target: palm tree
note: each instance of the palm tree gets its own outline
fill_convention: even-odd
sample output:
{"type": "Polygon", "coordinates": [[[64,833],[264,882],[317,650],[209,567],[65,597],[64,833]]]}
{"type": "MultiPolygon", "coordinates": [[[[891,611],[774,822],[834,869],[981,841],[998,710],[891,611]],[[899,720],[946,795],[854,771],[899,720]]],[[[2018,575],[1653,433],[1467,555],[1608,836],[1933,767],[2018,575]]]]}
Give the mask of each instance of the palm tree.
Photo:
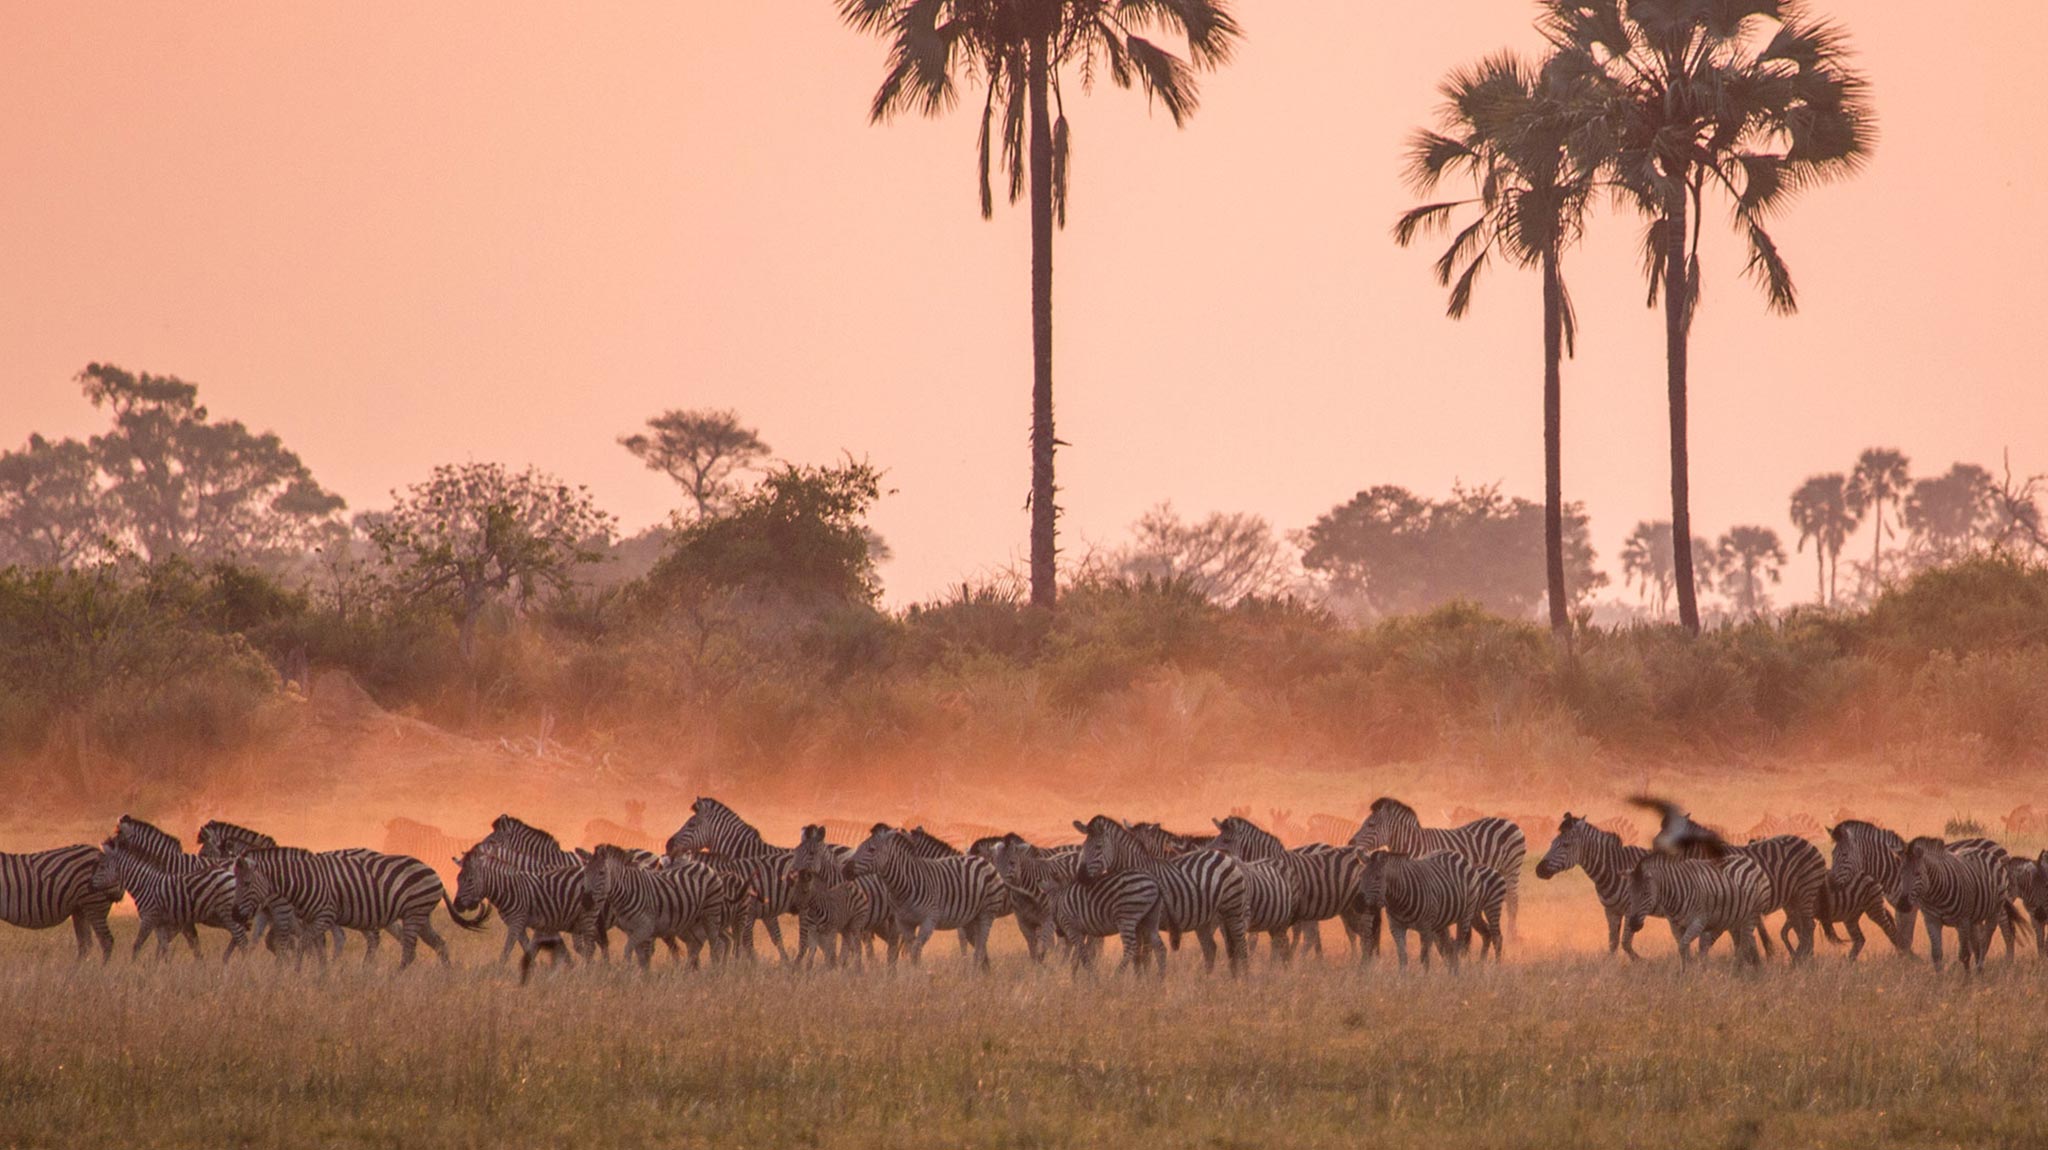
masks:
{"type": "Polygon", "coordinates": [[[1536,69],[1511,53],[1500,53],[1446,79],[1441,131],[1417,131],[1410,147],[1409,180],[1419,195],[1431,194],[1448,174],[1469,178],[1478,193],[1470,199],[1422,204],[1403,215],[1394,228],[1395,241],[1406,247],[1422,233],[1446,230],[1460,210],[1477,209],[1471,222],[1456,232],[1434,269],[1439,284],[1450,288],[1448,313],[1454,320],[1468,313],[1476,281],[1496,254],[1519,268],[1540,267],[1543,285],[1545,505],[1546,571],[1551,628],[1561,642],[1569,640],[1571,624],[1565,577],[1561,456],[1561,359],[1573,351],[1576,324],[1561,270],[1562,252],[1582,235],[1587,205],[1607,149],[1602,134],[1603,89],[1597,74],[1576,69],[1576,57],[1554,57],[1536,69]]]}
{"type": "Polygon", "coordinates": [[[1650,306],[1664,303],[1676,588],[1682,625],[1697,633],[1699,622],[1690,526],[1687,412],[1689,331],[1700,296],[1699,246],[1706,192],[1714,188],[1728,199],[1750,252],[1746,271],[1764,290],[1771,310],[1790,315],[1798,305],[1793,280],[1766,225],[1803,187],[1857,170],[1873,145],[1873,129],[1862,78],[1847,67],[1843,35],[1830,24],[1800,21],[1790,0],[1543,0],[1545,31],[1556,47],[1602,70],[1613,86],[1616,143],[1610,171],[1629,202],[1649,220],[1643,248],[1650,306]]]}
{"type": "Polygon", "coordinates": [[[1754,616],[1762,614],[1769,604],[1763,590],[1763,579],[1775,584],[1781,580],[1780,570],[1786,559],[1777,532],[1761,526],[1736,526],[1723,535],[1718,546],[1719,569],[1724,573],[1723,587],[1733,600],[1738,613],[1754,616]]]}
{"type": "Polygon", "coordinates": [[[1834,604],[1839,555],[1848,537],[1860,523],[1860,515],[1849,504],[1847,478],[1839,472],[1810,477],[1791,495],[1790,518],[1800,533],[1798,548],[1801,552],[1810,539],[1815,544],[1818,573],[1817,601],[1825,606],[1834,604]]]}
{"type": "Polygon", "coordinates": [[[1915,481],[1903,504],[1901,523],[1915,535],[1915,545],[1927,564],[1952,562],[1965,555],[1994,532],[1997,518],[1996,485],[1990,473],[1978,464],[1956,463],[1942,476],[1915,481]]]}
{"type": "Polygon", "coordinates": [[[1887,509],[1896,507],[1909,485],[1909,459],[1896,448],[1868,448],[1861,453],[1850,475],[1846,492],[1849,508],[1860,517],[1867,515],[1874,528],[1873,556],[1869,577],[1869,588],[1873,593],[1882,580],[1882,547],[1887,525],[1887,509]]]}
{"type": "Polygon", "coordinates": [[[1672,585],[1672,569],[1671,524],[1667,521],[1639,522],[1625,541],[1620,556],[1627,583],[1639,588],[1639,594],[1646,599],[1655,591],[1658,618],[1668,617],[1669,598],[1672,585]]]}
{"type": "Polygon", "coordinates": [[[1138,83],[1180,126],[1197,109],[1196,71],[1225,63],[1241,33],[1226,0],[838,0],[841,16],[849,26],[889,42],[889,67],[871,105],[870,119],[880,122],[906,110],[936,117],[954,106],[962,82],[985,86],[978,153],[981,209],[985,219],[993,214],[991,175],[998,139],[1012,203],[1029,187],[1034,368],[1031,443],[1031,602],[1050,608],[1056,599],[1056,502],[1052,384],[1052,264],[1054,223],[1065,223],[1070,135],[1060,95],[1062,69],[1077,69],[1085,86],[1100,69],[1121,89],[1138,83]],[[1155,29],[1185,39],[1185,60],[1137,33],[1155,29]]]}

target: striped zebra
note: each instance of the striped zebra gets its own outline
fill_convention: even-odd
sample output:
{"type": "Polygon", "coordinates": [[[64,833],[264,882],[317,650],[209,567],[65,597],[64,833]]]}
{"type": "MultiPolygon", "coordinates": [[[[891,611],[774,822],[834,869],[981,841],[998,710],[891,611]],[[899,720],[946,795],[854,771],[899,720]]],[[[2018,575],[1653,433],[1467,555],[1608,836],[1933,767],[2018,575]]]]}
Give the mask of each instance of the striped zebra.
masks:
{"type": "Polygon", "coordinates": [[[1158,883],[1141,871],[1130,871],[1082,882],[1076,855],[1043,851],[1011,835],[996,847],[998,869],[1012,885],[1034,891],[1047,907],[1045,932],[1068,943],[1073,973],[1092,969],[1103,938],[1117,936],[1123,947],[1117,973],[1129,969],[1142,974],[1148,961],[1157,963],[1157,974],[1163,979],[1166,969],[1166,948],[1160,933],[1162,897],[1158,883]]]}
{"type": "Polygon", "coordinates": [[[918,858],[911,850],[907,833],[887,828],[875,833],[857,849],[847,869],[855,878],[869,873],[879,878],[890,896],[892,913],[901,932],[913,932],[908,939],[909,961],[915,966],[932,933],[940,928],[965,930],[979,966],[988,969],[987,939],[994,920],[1003,905],[1004,883],[986,859],[963,855],[937,859],[918,858]]]}
{"type": "Polygon", "coordinates": [[[1080,851],[1077,844],[1043,849],[1027,842],[1012,831],[1002,836],[979,840],[969,848],[969,853],[988,859],[1005,882],[1008,904],[1033,960],[1042,963],[1049,954],[1057,933],[1044,883],[1037,877],[1026,879],[1014,863],[1027,856],[1034,860],[1032,874],[1068,880],[1078,872],[1080,851]],[[1006,866],[1005,857],[1012,861],[1006,866]]]}
{"type": "Polygon", "coordinates": [[[2012,892],[2030,917],[2034,928],[2037,957],[2048,962],[2048,850],[2043,850],[2035,860],[2012,859],[2007,862],[2009,885],[2012,892]]]}
{"type": "Polygon", "coordinates": [[[337,907],[333,868],[310,851],[297,848],[279,847],[248,850],[232,861],[237,916],[252,921],[260,910],[269,916],[275,937],[292,948],[295,966],[302,967],[305,952],[312,949],[323,968],[327,961],[326,938],[336,927],[337,907]]]}
{"type": "MultiPolygon", "coordinates": [[[[115,841],[157,869],[173,876],[197,875],[225,867],[229,861],[226,855],[186,854],[180,838],[146,821],[125,814],[118,819],[115,841]]],[[[247,925],[250,946],[262,941],[274,954],[278,941],[271,933],[271,916],[266,909],[260,907],[247,925]]],[[[338,954],[344,933],[337,926],[332,935],[333,944],[338,954]]],[[[195,933],[191,940],[197,946],[195,933]]]]}
{"type": "Polygon", "coordinates": [[[1753,859],[1762,867],[1771,884],[1772,904],[1766,913],[1782,911],[1785,916],[1779,931],[1794,964],[1812,957],[1817,910],[1830,876],[1826,859],[1812,843],[1796,835],[1780,835],[1728,849],[1728,853],[1753,859]]]}
{"type": "Polygon", "coordinates": [[[1506,882],[1505,923],[1510,933],[1517,929],[1519,910],[1519,880],[1527,848],[1525,834],[1512,820],[1496,817],[1483,817],[1453,828],[1424,828],[1412,807],[1392,797],[1381,797],[1372,803],[1368,815],[1348,845],[1367,853],[1384,848],[1416,858],[1443,850],[1457,853],[1473,864],[1498,872],[1506,882]]]}
{"type": "Polygon", "coordinates": [[[1219,851],[1202,849],[1163,859],[1152,854],[1131,827],[1100,813],[1088,822],[1072,824],[1086,836],[1081,851],[1082,876],[1094,882],[1129,870],[1147,874],[1159,886],[1162,896],[1161,928],[1175,932],[1195,931],[1203,949],[1206,970],[1214,970],[1216,951],[1214,931],[1221,930],[1232,975],[1242,974],[1248,965],[1247,936],[1249,921],[1247,882],[1242,862],[1219,851]]]}
{"type": "Polygon", "coordinates": [[[356,848],[317,854],[316,859],[329,870],[335,896],[335,954],[341,956],[341,929],[356,930],[365,939],[365,965],[374,961],[383,931],[397,937],[401,951],[400,970],[410,966],[416,957],[417,943],[424,940],[446,966],[451,961],[446,943],[432,926],[432,912],[445,898],[445,886],[437,873],[419,859],[356,848]]]}
{"type": "Polygon", "coordinates": [[[1341,920],[1350,943],[1363,956],[1371,952],[1362,939],[1369,914],[1356,904],[1358,874],[1364,862],[1357,852],[1320,843],[1289,849],[1276,836],[1239,815],[1214,820],[1219,831],[1210,846],[1247,862],[1278,858],[1291,868],[1297,888],[1296,922],[1294,944],[1322,953],[1319,923],[1335,917],[1341,920]]]}
{"type": "Polygon", "coordinates": [[[1683,964],[1691,962],[1693,943],[1698,942],[1698,957],[1704,958],[1716,938],[1723,933],[1732,934],[1740,959],[1753,967],[1761,962],[1756,940],[1764,932],[1760,917],[1775,903],[1768,875],[1757,858],[1734,854],[1721,859],[1682,859],[1654,853],[1638,862],[1631,873],[1628,931],[1639,932],[1648,916],[1667,918],[1683,964]]]}
{"type": "MultiPolygon", "coordinates": [[[[1897,915],[1897,943],[1904,951],[1912,951],[1916,916],[1908,912],[1903,902],[1899,882],[1906,842],[1899,834],[1871,823],[1853,819],[1843,821],[1828,829],[1834,847],[1830,871],[1837,882],[1849,882],[1857,873],[1866,874],[1876,881],[1897,915]]],[[[1992,866],[2002,868],[2007,855],[2003,847],[1987,838],[1964,838],[1947,843],[1949,853],[1985,857],[1992,866]]],[[[2019,909],[2006,906],[2000,924],[2008,957],[2012,956],[2019,909]]]]}
{"type": "Polygon", "coordinates": [[[859,965],[872,954],[875,938],[883,938],[891,966],[898,955],[899,941],[886,890],[878,877],[870,874],[856,878],[832,877],[821,871],[793,871],[789,876],[793,889],[790,903],[796,907],[799,924],[798,947],[792,966],[807,966],[813,953],[823,954],[828,969],[842,964],[859,965]]]}
{"type": "Polygon", "coordinates": [[[202,957],[196,927],[205,926],[226,930],[231,938],[222,963],[249,945],[245,919],[237,914],[235,877],[225,866],[174,874],[161,870],[111,837],[104,844],[93,883],[100,888],[117,885],[133,898],[138,912],[138,932],[131,953],[132,961],[153,934],[157,940],[157,959],[167,958],[172,936],[184,937],[195,959],[202,957]]]}
{"type": "Polygon", "coordinates": [[[2002,922],[2009,895],[2004,867],[1983,852],[1957,852],[1938,837],[1920,836],[1908,842],[1902,854],[1897,887],[1902,915],[1918,912],[1927,925],[1931,962],[1938,971],[1944,963],[1941,927],[1957,930],[1960,962],[1966,973],[1974,965],[1980,969],[1988,955],[1991,933],[2002,922]]]}
{"type": "Polygon", "coordinates": [[[1453,944],[1452,931],[1488,933],[1494,929],[1486,920],[1483,904],[1486,894],[1481,879],[1482,869],[1455,851],[1436,851],[1418,858],[1384,848],[1367,854],[1360,880],[1361,901],[1370,909],[1384,912],[1401,967],[1407,965],[1406,934],[1412,930],[1418,934],[1421,964],[1430,967],[1432,950],[1441,955],[1454,972],[1464,945],[1453,944]]]}
{"type": "Polygon", "coordinates": [[[93,939],[98,940],[104,961],[110,957],[114,940],[107,923],[109,909],[123,896],[120,888],[96,878],[101,852],[90,845],[78,844],[32,853],[0,853],[0,922],[27,929],[50,929],[69,919],[74,930],[80,962],[88,955],[93,939]]]}
{"type": "MultiPolygon", "coordinates": [[[[471,931],[482,930],[494,906],[507,927],[507,938],[498,960],[502,965],[516,943],[523,952],[522,973],[528,969],[539,948],[566,934],[574,939],[577,952],[587,958],[597,949],[597,905],[584,890],[581,864],[542,870],[522,868],[480,845],[455,860],[459,866],[456,892],[448,911],[458,926],[471,931]]],[[[569,951],[558,946],[551,949],[561,962],[574,965],[569,951]]]]}
{"type": "Polygon", "coordinates": [[[279,845],[272,836],[221,820],[212,820],[202,826],[198,835],[199,857],[211,859],[229,859],[245,850],[274,847],[279,845]]]}
{"type": "Polygon", "coordinates": [[[502,814],[492,822],[492,831],[477,845],[484,846],[501,861],[523,863],[533,867],[556,868],[582,865],[582,858],[561,846],[560,841],[551,833],[509,814],[502,814]]]}
{"type": "Polygon", "coordinates": [[[1867,874],[1859,873],[1845,882],[1830,873],[1815,912],[1816,918],[1831,942],[1839,942],[1832,929],[1839,924],[1848,934],[1851,943],[1847,959],[1855,962],[1866,942],[1860,925],[1862,918],[1869,917],[1901,953],[1908,953],[1900,941],[1895,919],[1889,910],[1881,886],[1867,874]]]}
{"type": "MultiPolygon", "coordinates": [[[[611,924],[625,933],[627,952],[638,960],[643,970],[649,970],[655,939],[665,940],[673,947],[678,940],[688,945],[690,966],[698,967],[702,948],[709,942],[714,963],[725,958],[726,893],[719,875],[708,866],[686,859],[676,860],[656,871],[641,863],[632,849],[602,844],[590,851],[581,871],[582,888],[592,902],[603,909],[611,924]]],[[[638,851],[652,860],[652,852],[638,851]]]]}
{"type": "Polygon", "coordinates": [[[997,852],[1002,845],[1012,840],[1022,844],[1022,837],[1011,833],[977,839],[967,848],[966,853],[986,860],[996,867],[1004,882],[1006,908],[1016,923],[1024,939],[1028,953],[1034,962],[1043,962],[1046,956],[1045,931],[1050,921],[1048,909],[1041,891],[1018,884],[998,863],[997,852]]]}
{"type": "MultiPolygon", "coordinates": [[[[783,941],[779,919],[795,912],[789,903],[791,891],[785,876],[792,849],[766,843],[757,829],[719,800],[701,796],[692,803],[691,815],[667,841],[664,850],[671,857],[707,852],[738,861],[770,860],[777,873],[760,875],[755,888],[758,895],[753,910],[782,960],[790,957],[783,941]]],[[[743,944],[747,954],[753,955],[752,918],[745,921],[746,938],[743,944]]]]}
{"type": "Polygon", "coordinates": [[[1270,858],[1252,862],[1240,862],[1246,878],[1247,934],[1248,947],[1256,934],[1265,934],[1270,938],[1275,961],[1284,964],[1292,959],[1291,930],[1296,923],[1300,889],[1292,870],[1282,859],[1270,858]]]}
{"type": "Polygon", "coordinates": [[[1622,929],[1629,912],[1629,880],[1636,865],[1651,853],[1648,849],[1624,844],[1620,837],[1566,811],[1549,849],[1535,867],[1535,877],[1546,881],[1576,866],[1583,870],[1591,882],[1608,924],[1610,955],[1623,948],[1631,959],[1639,958],[1622,929]]]}

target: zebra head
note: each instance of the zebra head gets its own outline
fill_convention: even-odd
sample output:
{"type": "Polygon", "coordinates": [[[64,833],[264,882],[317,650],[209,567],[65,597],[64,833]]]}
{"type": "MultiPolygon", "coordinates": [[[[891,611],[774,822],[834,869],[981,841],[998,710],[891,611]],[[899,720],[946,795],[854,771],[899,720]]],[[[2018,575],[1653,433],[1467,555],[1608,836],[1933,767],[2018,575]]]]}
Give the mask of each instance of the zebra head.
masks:
{"type": "Polygon", "coordinates": [[[1657,913],[1661,898],[1661,881],[1670,863],[1665,857],[1653,854],[1642,858],[1631,871],[1623,905],[1627,918],[1627,929],[1632,933],[1642,930],[1645,920],[1651,915],[1657,913]]]}
{"type": "Polygon", "coordinates": [[[716,849],[716,824],[722,815],[737,818],[729,809],[715,799],[700,797],[693,802],[690,816],[668,840],[665,846],[665,853],[674,856],[705,850],[716,849]]]}
{"type": "Polygon", "coordinates": [[[878,824],[854,854],[845,869],[848,874],[856,877],[876,872],[890,865],[908,852],[907,835],[902,831],[884,824],[878,824]]]}
{"type": "Polygon", "coordinates": [[[1206,846],[1214,846],[1214,835],[1206,839],[1167,831],[1159,822],[1140,822],[1128,824],[1127,829],[1141,847],[1154,859],[1172,858],[1206,846]]]}
{"type": "Polygon", "coordinates": [[[825,827],[819,823],[802,827],[800,843],[793,851],[789,865],[790,876],[826,874],[836,875],[840,868],[835,854],[825,838],[825,827]]]}
{"type": "Polygon", "coordinates": [[[1106,815],[1098,814],[1086,823],[1075,821],[1073,825],[1086,836],[1082,847],[1079,873],[1090,879],[1096,879],[1134,865],[1141,859],[1151,857],[1131,828],[1106,815]]]}
{"type": "Polygon", "coordinates": [[[1905,843],[1896,834],[1864,820],[1843,820],[1828,831],[1833,844],[1830,871],[1835,880],[1845,885],[1860,873],[1867,873],[1882,883],[1894,871],[1905,843]]]}
{"type": "Polygon", "coordinates": [[[616,870],[637,867],[639,863],[628,849],[609,844],[602,844],[587,852],[580,849],[575,852],[583,861],[580,879],[584,891],[594,904],[602,906],[608,898],[615,881],[616,870]]]}
{"type": "Polygon", "coordinates": [[[1286,850],[1277,837],[1242,816],[1233,814],[1220,820],[1212,819],[1218,834],[1208,843],[1209,847],[1245,861],[1257,861],[1278,856],[1286,850]]]}
{"type": "Polygon", "coordinates": [[[1358,901],[1364,908],[1376,911],[1384,906],[1386,883],[1390,874],[1398,874],[1411,861],[1407,856],[1383,848],[1370,851],[1360,851],[1364,856],[1364,862],[1357,879],[1358,901]]]}
{"type": "Polygon", "coordinates": [[[1900,855],[1898,874],[1893,886],[1894,902],[1901,912],[1911,913],[1916,901],[1914,897],[1922,877],[1934,859],[1949,857],[1946,841],[1934,836],[1920,836],[1906,843],[1900,855]]]}
{"type": "Polygon", "coordinates": [[[1007,883],[1014,886],[1023,886],[1023,867],[1033,849],[1019,836],[1013,833],[994,839],[990,860],[996,868],[999,876],[1007,883]]]}
{"type": "Polygon", "coordinates": [[[175,836],[143,820],[124,814],[118,821],[116,833],[112,840],[147,862],[160,867],[184,853],[182,841],[175,836]]]}
{"type": "Polygon", "coordinates": [[[1412,807],[1390,796],[1382,796],[1372,803],[1367,817],[1348,844],[1368,853],[1383,848],[1399,848],[1407,846],[1407,841],[1420,827],[1419,819],[1412,807]]]}
{"type": "Polygon", "coordinates": [[[100,855],[89,880],[93,891],[117,894],[125,889],[125,883],[123,872],[127,867],[128,857],[122,849],[116,838],[111,837],[103,842],[100,855]]]}
{"type": "Polygon", "coordinates": [[[236,917],[248,921],[273,900],[273,887],[270,875],[262,864],[262,855],[245,853],[234,860],[233,873],[235,889],[234,910],[236,917]]]}
{"type": "Polygon", "coordinates": [[[488,853],[473,847],[454,860],[458,865],[456,892],[448,904],[449,915],[457,925],[469,930],[480,930],[489,916],[489,908],[485,906],[495,874],[494,861],[488,853]],[[464,914],[471,914],[475,917],[465,918],[464,914]]]}
{"type": "Polygon", "coordinates": [[[1566,811],[1559,825],[1558,832],[1551,845],[1535,868],[1535,875],[1538,879],[1547,880],[1579,864],[1581,848],[1589,832],[1599,833],[1583,818],[1566,811]]]}

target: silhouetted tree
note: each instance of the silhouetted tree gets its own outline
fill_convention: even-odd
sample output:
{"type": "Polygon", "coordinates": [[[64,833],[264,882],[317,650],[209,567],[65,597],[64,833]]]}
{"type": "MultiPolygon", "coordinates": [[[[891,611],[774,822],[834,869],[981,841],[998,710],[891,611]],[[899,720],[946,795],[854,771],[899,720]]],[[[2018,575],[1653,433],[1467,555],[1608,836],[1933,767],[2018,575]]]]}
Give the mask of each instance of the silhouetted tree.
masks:
{"type": "Polygon", "coordinates": [[[15,565],[40,568],[68,568],[100,554],[107,534],[101,518],[99,469],[93,453],[85,443],[69,439],[53,442],[33,434],[24,449],[0,454],[0,566],[15,565]]]}
{"type": "Polygon", "coordinates": [[[1996,484],[1989,472],[1976,464],[1956,463],[1943,476],[1915,480],[1902,505],[1901,524],[1913,535],[1913,548],[1922,566],[1954,561],[1989,539],[1997,518],[1996,484]]]}
{"type": "Polygon", "coordinates": [[[1225,63],[1240,33],[1225,0],[839,0],[840,13],[850,27],[884,38],[890,45],[889,68],[871,104],[870,118],[879,122],[905,110],[935,116],[953,107],[963,80],[985,86],[978,153],[981,209],[985,218],[993,213],[992,171],[999,146],[1012,203],[1029,187],[1032,247],[1032,303],[1034,359],[1030,557],[1032,603],[1050,608],[1057,595],[1052,346],[1052,230],[1065,219],[1070,134],[1060,98],[1062,70],[1078,70],[1084,86],[1102,71],[1121,89],[1137,83],[1181,126],[1197,107],[1196,71],[1225,63]],[[1135,32],[1153,27],[1184,38],[1188,51],[1183,59],[1135,32]]]}
{"type": "Polygon", "coordinates": [[[2029,550],[2048,552],[2048,535],[2044,535],[2039,491],[2048,481],[2048,475],[2035,475],[2020,479],[2013,474],[2008,451],[2003,464],[2003,475],[1992,493],[1993,517],[1991,530],[1991,545],[2002,550],[2023,553],[2029,550]]]}
{"type": "MultiPolygon", "coordinates": [[[[1665,520],[1639,522],[1625,540],[1621,556],[1625,579],[1639,590],[1639,595],[1647,601],[1654,595],[1656,612],[1659,618],[1668,618],[1670,599],[1675,584],[1674,557],[1670,522],[1665,520]]],[[[1714,550],[1704,538],[1694,537],[1693,550],[1704,558],[1696,574],[1700,590],[1711,590],[1714,582],[1714,550]]]]}
{"type": "Polygon", "coordinates": [[[1778,584],[1786,557],[1776,531],[1761,526],[1736,526],[1722,536],[1716,550],[1723,588],[1738,613],[1753,616],[1763,614],[1770,606],[1764,583],[1778,584]]]}
{"type": "Polygon", "coordinates": [[[136,375],[111,365],[91,364],[77,378],[93,405],[109,407],[115,420],[112,430],[91,440],[90,449],[105,477],[104,520],[126,544],[151,561],[178,555],[201,561],[238,557],[263,558],[309,550],[335,523],[345,501],[321,488],[302,461],[273,433],[253,434],[240,421],[212,422],[206,409],[197,402],[197,386],[169,376],[136,375]]]}
{"type": "Polygon", "coordinates": [[[1909,461],[1903,453],[1894,448],[1868,448],[1861,453],[1850,475],[1846,492],[1850,509],[1873,524],[1873,555],[1866,592],[1873,594],[1883,581],[1883,544],[1888,518],[1895,517],[1896,508],[1909,486],[1909,461]]]}
{"type": "MultiPolygon", "coordinates": [[[[1504,616],[1527,617],[1543,601],[1546,589],[1541,505],[1500,495],[1497,487],[1455,488],[1448,499],[1436,502],[1391,485],[1371,488],[1319,518],[1304,533],[1303,567],[1326,578],[1334,595],[1360,604],[1367,613],[1383,615],[1419,611],[1456,599],[1468,600],[1504,616]]],[[[1568,587],[1580,599],[1607,581],[1595,568],[1585,515],[1575,503],[1564,509],[1568,587]]]]}
{"type": "Polygon", "coordinates": [[[1451,75],[1443,85],[1442,131],[1418,131],[1410,146],[1409,181],[1419,195],[1431,194],[1447,175],[1471,181],[1478,193],[1473,199],[1423,204],[1403,215],[1394,228],[1396,241],[1406,247],[1422,232],[1445,231],[1462,211],[1473,208],[1473,221],[1456,231],[1434,268],[1439,284],[1450,288],[1449,315],[1460,319],[1469,308],[1477,280],[1495,255],[1521,268],[1537,267],[1542,274],[1546,577],[1550,626],[1561,642],[1569,637],[1571,621],[1565,578],[1561,449],[1561,362],[1575,343],[1575,322],[1561,267],[1564,250],[1580,238],[1597,171],[1607,154],[1601,84],[1577,56],[1555,57],[1537,68],[1505,52],[1451,75]]]}
{"type": "Polygon", "coordinates": [[[728,410],[670,410],[647,420],[647,431],[619,437],[619,442],[650,469],[669,475],[693,501],[698,518],[729,506],[739,489],[738,475],[755,467],[771,450],[755,430],[741,424],[735,412],[728,410]]]}
{"type": "Polygon", "coordinates": [[[1133,539],[1114,557],[1118,572],[1128,577],[1183,581],[1209,600],[1229,605],[1249,596],[1273,596],[1287,592],[1297,579],[1289,548],[1262,516],[1240,513],[1213,513],[1198,522],[1187,522],[1166,502],[1147,511],[1132,527],[1133,539]]]}
{"type": "Polygon", "coordinates": [[[1556,49],[1604,71],[1616,96],[1611,116],[1616,148],[1609,171],[1649,223],[1644,245],[1650,304],[1664,307],[1671,459],[1675,584],[1682,625],[1696,633],[1699,623],[1691,534],[1687,413],[1689,332],[1700,295],[1699,237],[1709,187],[1725,195],[1750,252],[1746,272],[1764,289],[1771,310],[1789,315],[1798,305],[1793,280],[1765,224],[1808,185],[1857,170],[1872,147],[1873,131],[1862,78],[1847,67],[1844,37],[1834,26],[1799,19],[1795,5],[1781,0],[1544,0],[1546,32],[1556,49]]]}
{"type": "Polygon", "coordinates": [[[1835,602],[1836,582],[1840,551],[1861,520],[1850,504],[1847,478],[1839,472],[1810,477],[1791,496],[1790,519],[1800,533],[1797,546],[1802,553],[1809,539],[1815,544],[1817,568],[1817,601],[1827,606],[1835,602]]]}
{"type": "Polygon", "coordinates": [[[577,565],[599,561],[614,529],[611,517],[596,508],[586,488],[572,487],[531,467],[516,474],[496,462],[437,466],[428,479],[394,494],[394,508],[368,521],[368,535],[395,576],[395,588],[408,598],[446,602],[458,618],[460,651],[465,661],[474,663],[476,624],[486,608],[505,597],[523,605],[543,590],[567,590],[577,565]]]}

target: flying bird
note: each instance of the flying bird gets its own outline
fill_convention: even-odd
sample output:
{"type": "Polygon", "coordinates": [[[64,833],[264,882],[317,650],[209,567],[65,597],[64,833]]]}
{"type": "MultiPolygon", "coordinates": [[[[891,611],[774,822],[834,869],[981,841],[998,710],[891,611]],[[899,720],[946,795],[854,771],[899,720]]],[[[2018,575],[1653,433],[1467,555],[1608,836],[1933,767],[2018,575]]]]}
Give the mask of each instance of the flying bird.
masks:
{"type": "Polygon", "coordinates": [[[1653,848],[1659,853],[1681,857],[1696,857],[1719,858],[1728,853],[1729,845],[1717,832],[1693,821],[1688,813],[1669,800],[1637,794],[1629,799],[1632,804],[1660,814],[1662,821],[1660,830],[1653,840],[1653,848]]]}

